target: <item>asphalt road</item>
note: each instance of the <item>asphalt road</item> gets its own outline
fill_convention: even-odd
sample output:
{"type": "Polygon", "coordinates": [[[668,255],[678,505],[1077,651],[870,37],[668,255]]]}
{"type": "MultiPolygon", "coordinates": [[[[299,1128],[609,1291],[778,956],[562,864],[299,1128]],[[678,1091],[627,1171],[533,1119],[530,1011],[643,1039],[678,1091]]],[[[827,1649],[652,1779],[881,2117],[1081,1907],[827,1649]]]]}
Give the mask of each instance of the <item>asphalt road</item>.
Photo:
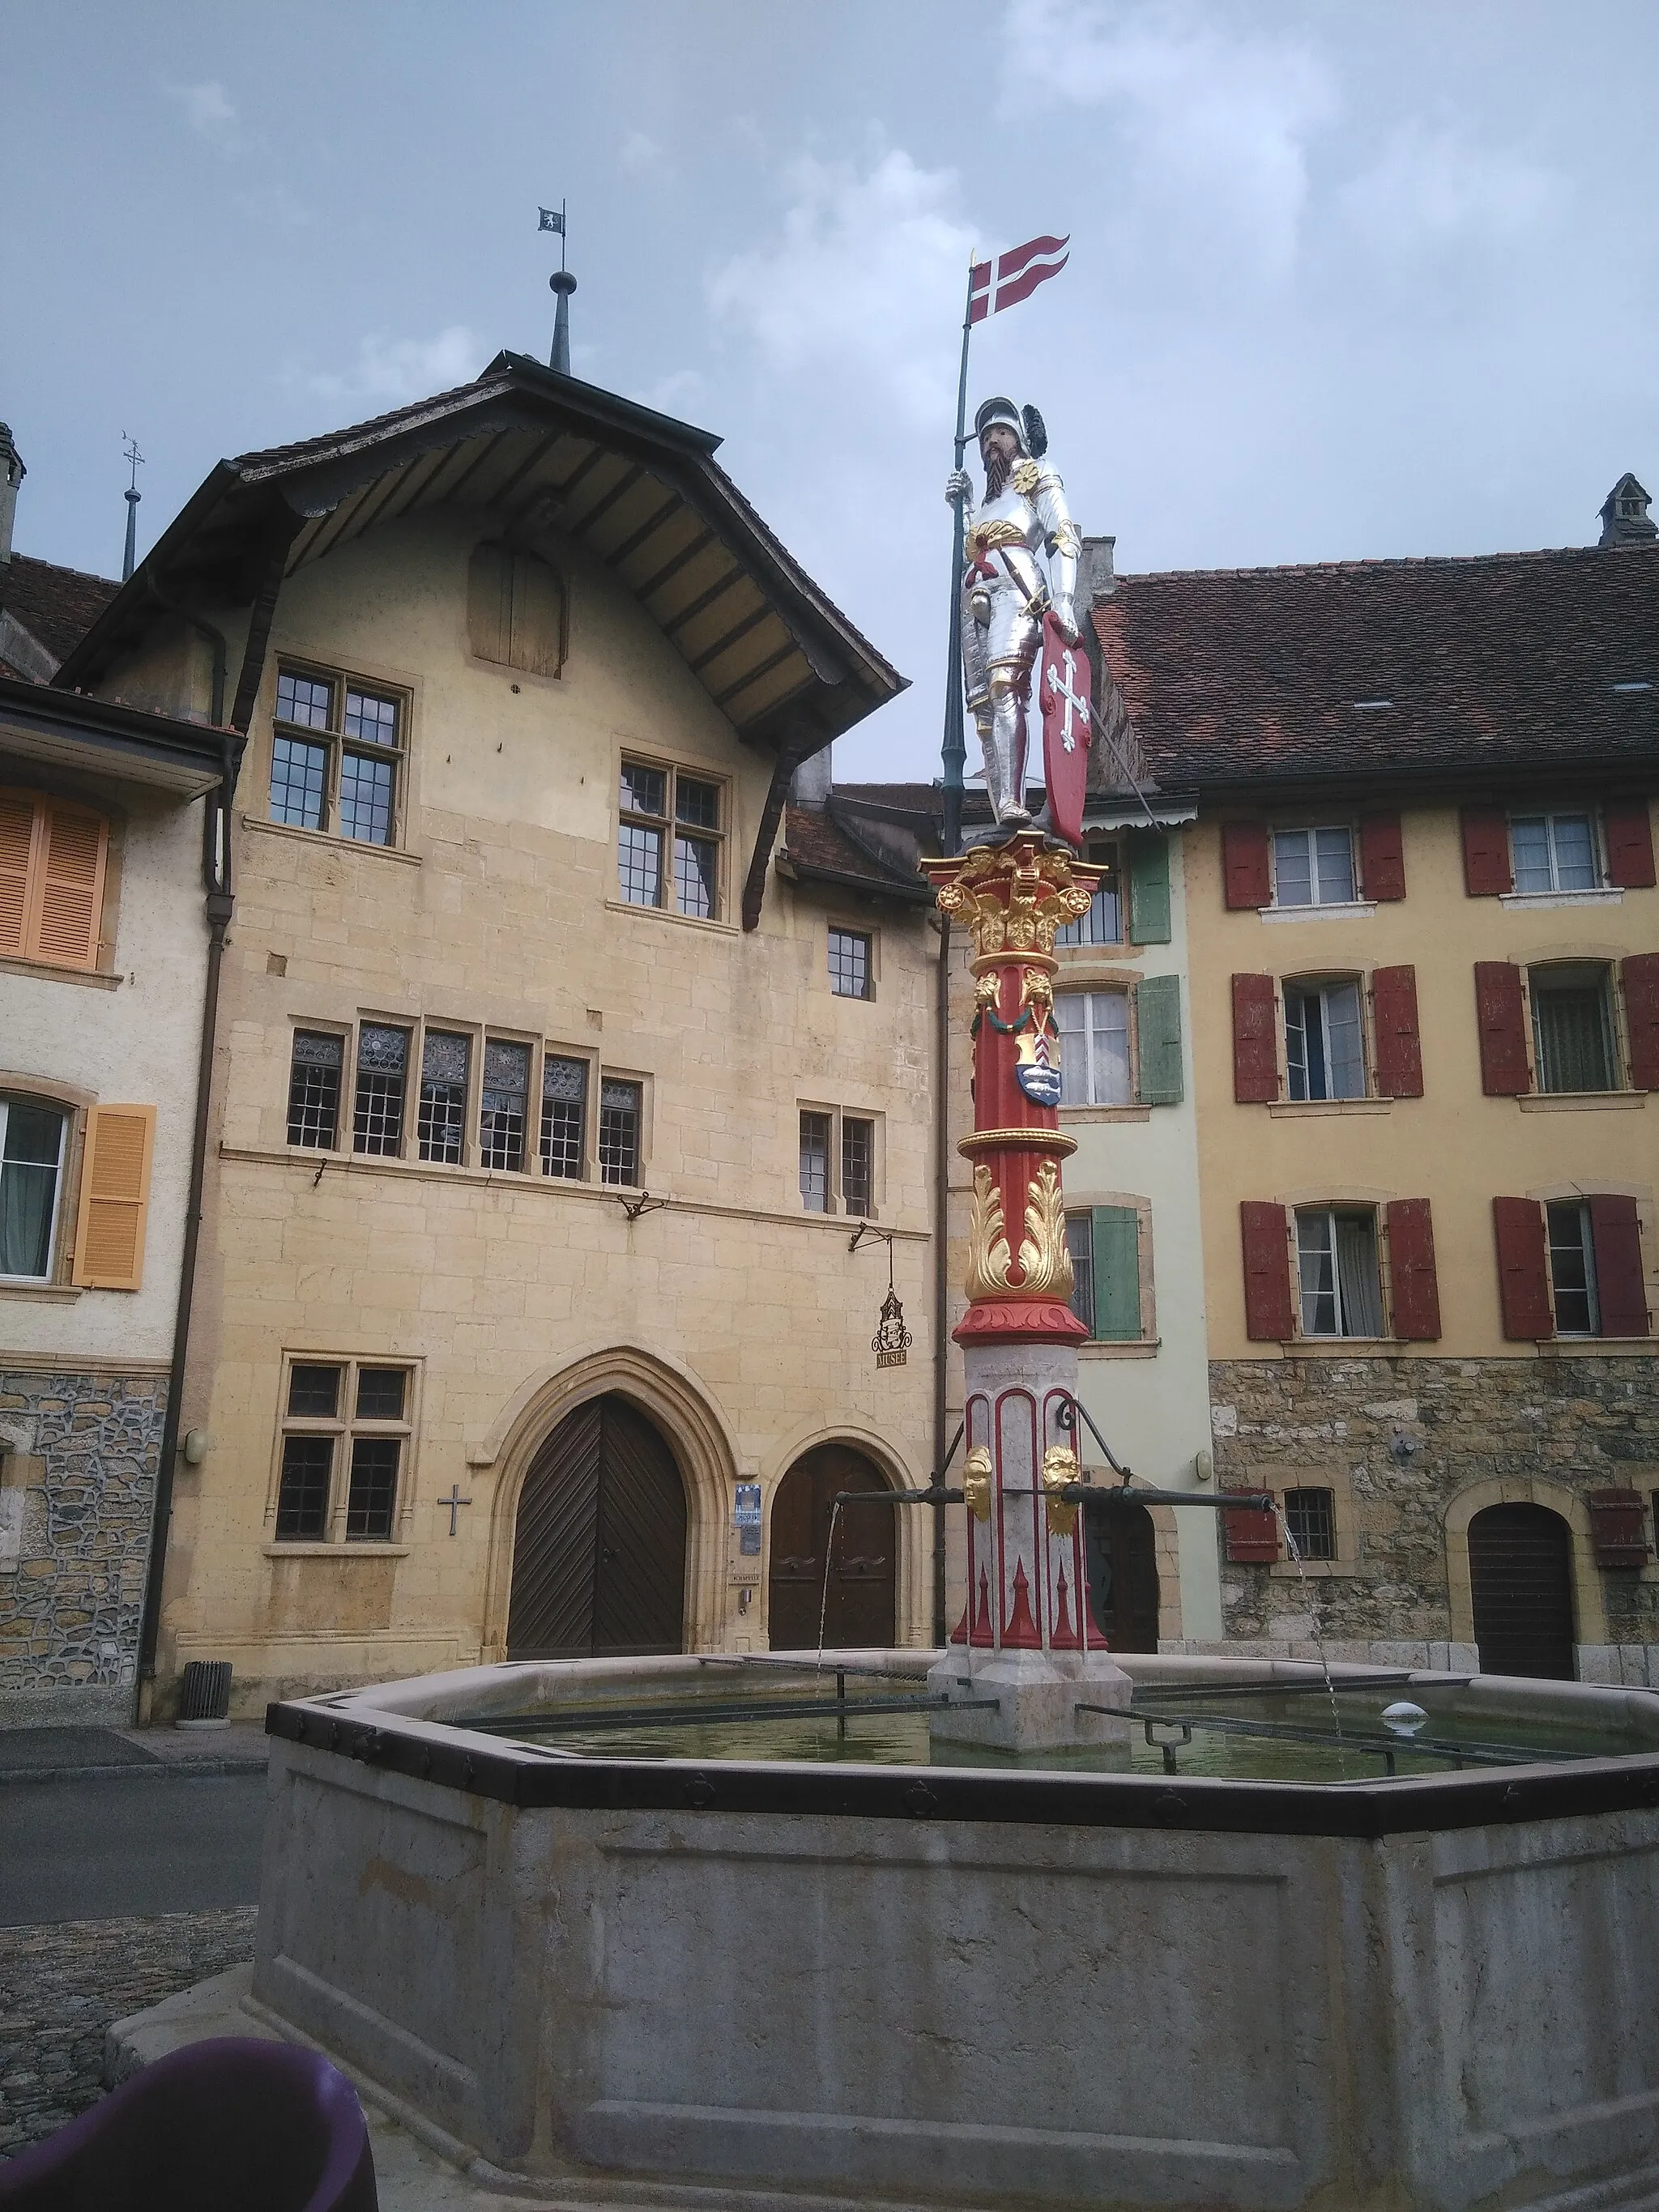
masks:
{"type": "Polygon", "coordinates": [[[112,1778],[0,1783],[0,1927],[134,1917],[251,1905],[258,1902],[259,1856],[266,1802],[265,1774],[197,1776],[165,1772],[112,1778]]]}

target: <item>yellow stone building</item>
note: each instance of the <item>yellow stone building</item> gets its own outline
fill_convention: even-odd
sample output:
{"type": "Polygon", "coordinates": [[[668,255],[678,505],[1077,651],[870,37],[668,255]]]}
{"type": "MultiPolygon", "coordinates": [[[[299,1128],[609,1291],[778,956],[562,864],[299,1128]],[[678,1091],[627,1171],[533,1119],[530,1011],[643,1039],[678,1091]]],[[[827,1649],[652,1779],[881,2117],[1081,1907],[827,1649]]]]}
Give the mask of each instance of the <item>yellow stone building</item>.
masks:
{"type": "MultiPolygon", "coordinates": [[[[60,681],[246,727],[204,1213],[182,1420],[205,1455],[177,1468],[157,1674],[159,1712],[185,1661],[232,1660],[239,1711],[287,1692],[532,1651],[765,1649],[769,1632],[800,1644],[835,1488],[926,1482],[936,1449],[931,1198],[933,929],[926,887],[839,841],[774,871],[792,783],[834,738],[894,694],[902,681],[799,569],[716,465],[714,438],[507,355],[470,386],[334,436],[219,465],[76,651],[60,681]],[[848,1251],[861,1218],[879,1229],[916,1342],[906,1364],[878,1370],[871,1341],[887,1280],[883,1243],[848,1251]]],[[[926,1643],[933,1626],[929,1531],[919,1517],[877,1510],[874,1541],[841,1546],[829,1633],[926,1643]]]]}
{"type": "Polygon", "coordinates": [[[1267,1652],[1310,1650],[1316,1626],[1333,1654],[1500,1670],[1659,1683],[1659,1374],[1652,1333],[1659,1284],[1659,935],[1652,812],[1659,777],[1659,551],[1651,532],[1559,553],[1128,578],[1095,611],[1105,661],[1153,766],[1199,808],[1183,842],[1212,1413],[1218,1480],[1278,1493],[1304,1560],[1266,1516],[1230,1516],[1221,1593],[1229,1641],[1267,1652]]]}

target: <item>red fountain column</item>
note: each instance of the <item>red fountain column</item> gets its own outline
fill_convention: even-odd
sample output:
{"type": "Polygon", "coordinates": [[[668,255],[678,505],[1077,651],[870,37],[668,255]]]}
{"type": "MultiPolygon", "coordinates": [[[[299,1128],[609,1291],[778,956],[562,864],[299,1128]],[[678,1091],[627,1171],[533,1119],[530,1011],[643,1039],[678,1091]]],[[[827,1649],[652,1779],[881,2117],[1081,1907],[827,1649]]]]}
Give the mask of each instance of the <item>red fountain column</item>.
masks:
{"type": "Polygon", "coordinates": [[[1085,1742],[1127,1742],[1130,1686],[1089,1616],[1080,1511],[1053,1493],[1079,1478],[1073,1425],[1078,1343],[1087,1332],[1068,1305],[1074,1282],[1066,1235],[1060,1164],[1075,1143],[1059,1130],[1060,1049],[1053,1005],[1055,932],[1088,909],[1100,873],[1025,830],[1002,844],[924,864],[945,913],[964,924],[974,941],[974,1131],[958,1145],[973,1168],[967,1290],[970,1305],[954,1337],[963,1346],[966,1386],[963,1487],[968,1498],[968,1603],[947,1650],[929,1677],[954,1699],[931,1723],[940,1737],[1032,1751],[1085,1742]],[[995,1708],[957,1705],[995,1696],[995,1708]],[[1111,1707],[1110,1712],[1079,1711],[1079,1703],[1111,1707]]]}

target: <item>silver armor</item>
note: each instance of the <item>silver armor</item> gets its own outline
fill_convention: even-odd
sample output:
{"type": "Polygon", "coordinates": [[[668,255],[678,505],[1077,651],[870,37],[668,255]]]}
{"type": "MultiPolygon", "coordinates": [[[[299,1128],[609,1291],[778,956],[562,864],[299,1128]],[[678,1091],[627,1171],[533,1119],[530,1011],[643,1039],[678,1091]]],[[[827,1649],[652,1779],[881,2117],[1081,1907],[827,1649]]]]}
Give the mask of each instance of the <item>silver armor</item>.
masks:
{"type": "MultiPolygon", "coordinates": [[[[1007,400],[987,401],[975,422],[983,459],[1012,440],[1018,449],[1000,489],[973,510],[967,521],[962,634],[966,699],[978,730],[993,813],[997,824],[1017,827],[1031,818],[1024,804],[1027,708],[1044,612],[1051,608],[1069,643],[1077,637],[1075,600],[1082,540],[1067,507],[1060,477],[1047,463],[1040,420],[1029,410],[1024,420],[1007,400]],[[1048,558],[1046,579],[1040,556],[1048,558]]],[[[957,471],[947,483],[947,501],[969,498],[972,486],[964,471],[957,471]]]]}

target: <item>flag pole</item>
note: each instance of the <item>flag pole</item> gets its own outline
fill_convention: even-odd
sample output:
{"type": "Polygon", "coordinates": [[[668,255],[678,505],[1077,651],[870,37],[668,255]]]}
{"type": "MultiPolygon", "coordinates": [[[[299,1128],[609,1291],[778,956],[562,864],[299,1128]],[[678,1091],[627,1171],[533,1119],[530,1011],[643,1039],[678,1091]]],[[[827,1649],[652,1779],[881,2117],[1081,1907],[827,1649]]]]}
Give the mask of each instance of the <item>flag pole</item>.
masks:
{"type": "MultiPolygon", "coordinates": [[[[962,652],[962,590],[965,531],[964,501],[953,501],[955,515],[951,585],[949,645],[941,754],[943,777],[943,849],[947,857],[960,851],[965,757],[962,652]]],[[[967,436],[965,412],[975,262],[970,255],[963,327],[955,438],[955,469],[962,469],[967,436]]]]}

